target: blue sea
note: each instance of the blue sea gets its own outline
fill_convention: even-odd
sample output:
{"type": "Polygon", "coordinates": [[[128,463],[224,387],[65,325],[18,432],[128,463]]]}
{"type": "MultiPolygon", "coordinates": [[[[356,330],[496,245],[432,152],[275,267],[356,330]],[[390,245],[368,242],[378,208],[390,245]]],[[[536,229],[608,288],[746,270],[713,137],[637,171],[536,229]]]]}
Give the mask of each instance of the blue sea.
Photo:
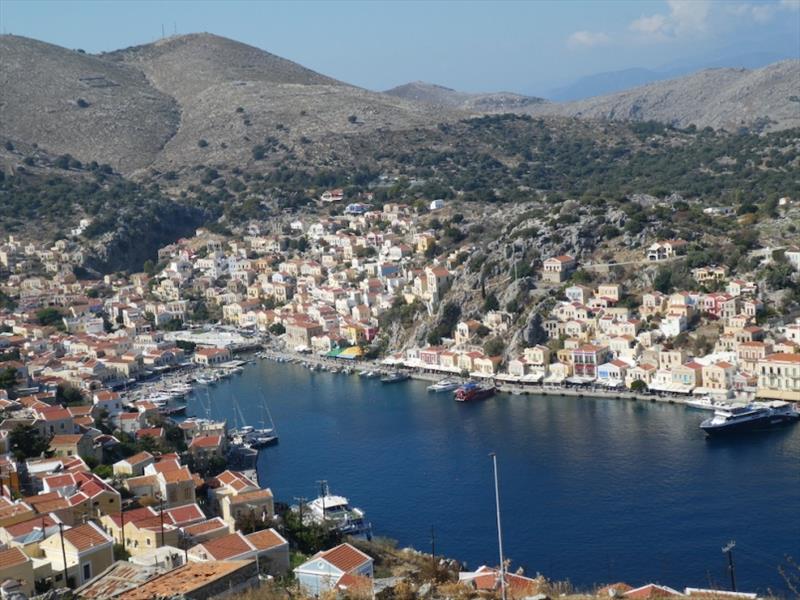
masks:
{"type": "Polygon", "coordinates": [[[653,581],[674,587],[727,587],[729,581],[722,547],[733,538],[738,590],[790,594],[778,569],[789,555],[800,561],[800,426],[729,440],[708,440],[697,426],[708,414],[678,405],[584,398],[500,395],[474,404],[455,403],[451,394],[431,394],[423,382],[411,381],[389,385],[348,375],[311,372],[300,366],[262,361],[249,364],[242,373],[190,398],[189,414],[234,420],[234,397],[251,425],[262,421],[261,398],[267,399],[281,442],[261,452],[258,464],[260,483],[271,487],[277,500],[295,504],[298,497],[315,498],[319,480],[327,480],[332,493],[343,495],[365,510],[376,535],[395,539],[402,545],[429,551],[433,526],[437,553],[464,561],[472,568],[498,564],[491,451],[497,453],[505,553],[513,567],[584,587],[623,580],[635,586],[653,581]]]}

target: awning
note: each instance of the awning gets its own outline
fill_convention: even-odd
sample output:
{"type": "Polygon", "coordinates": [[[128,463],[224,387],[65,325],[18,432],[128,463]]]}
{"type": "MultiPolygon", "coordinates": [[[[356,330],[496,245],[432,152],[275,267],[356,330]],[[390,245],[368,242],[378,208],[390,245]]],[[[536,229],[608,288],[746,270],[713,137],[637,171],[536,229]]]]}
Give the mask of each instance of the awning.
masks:
{"type": "Polygon", "coordinates": [[[352,360],[361,357],[363,353],[360,347],[356,346],[354,346],[343,349],[337,357],[352,360]]]}

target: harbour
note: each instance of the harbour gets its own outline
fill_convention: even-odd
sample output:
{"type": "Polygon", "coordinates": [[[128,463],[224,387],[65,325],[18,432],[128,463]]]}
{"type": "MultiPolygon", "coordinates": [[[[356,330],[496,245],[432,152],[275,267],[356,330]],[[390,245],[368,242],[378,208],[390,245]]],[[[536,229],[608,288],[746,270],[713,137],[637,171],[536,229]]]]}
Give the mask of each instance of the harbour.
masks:
{"type": "MultiPolygon", "coordinates": [[[[261,360],[245,365],[241,376],[227,378],[207,388],[210,417],[234,423],[231,399],[235,397],[248,424],[260,422],[260,395],[264,393],[281,434],[280,444],[258,452],[258,481],[287,503],[316,498],[317,480],[324,480],[366,512],[376,534],[425,550],[430,544],[430,527],[435,527],[437,552],[465,561],[472,567],[496,563],[489,452],[496,451],[500,462],[506,550],[512,565],[584,586],[616,580],[678,582],[706,587],[725,582],[726,572],[721,547],[730,537],[737,540],[737,574],[743,586],[764,591],[785,589],[777,567],[789,556],[800,556],[800,523],[795,515],[800,502],[800,428],[794,427],[734,440],[706,439],[699,425],[710,413],[670,402],[628,402],[555,391],[550,395],[513,395],[502,392],[482,402],[456,403],[451,393],[431,393],[426,389],[432,378],[383,385],[379,379],[311,370],[300,365],[261,360]]],[[[204,392],[188,397],[188,413],[202,415],[204,392]]]]}

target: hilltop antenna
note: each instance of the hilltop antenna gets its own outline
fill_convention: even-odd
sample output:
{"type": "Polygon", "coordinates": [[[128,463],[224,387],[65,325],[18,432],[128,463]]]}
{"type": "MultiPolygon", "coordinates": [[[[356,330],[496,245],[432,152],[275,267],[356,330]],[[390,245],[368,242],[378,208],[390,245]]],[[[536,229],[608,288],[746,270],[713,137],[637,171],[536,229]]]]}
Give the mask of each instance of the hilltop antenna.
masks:
{"type": "Polygon", "coordinates": [[[161,36],[162,40],[165,36],[165,28],[163,23],[162,22],[161,28],[162,32],[161,36]]]}
{"type": "Polygon", "coordinates": [[[173,35],[176,35],[177,33],[177,29],[176,22],[173,22],[173,35]]]}

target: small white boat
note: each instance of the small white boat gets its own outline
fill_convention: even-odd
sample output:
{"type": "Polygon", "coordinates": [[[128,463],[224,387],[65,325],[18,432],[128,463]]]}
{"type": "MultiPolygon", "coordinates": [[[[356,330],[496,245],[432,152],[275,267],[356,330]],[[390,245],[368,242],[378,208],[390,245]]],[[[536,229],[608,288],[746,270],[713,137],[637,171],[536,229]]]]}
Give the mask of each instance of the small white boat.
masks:
{"type": "Polygon", "coordinates": [[[447,392],[456,390],[461,384],[458,380],[451,378],[446,378],[428,386],[427,388],[429,392],[447,392]]]}
{"type": "Polygon", "coordinates": [[[336,529],[343,535],[371,539],[372,535],[371,523],[366,520],[364,511],[358,508],[351,507],[347,498],[330,494],[326,483],[323,483],[320,496],[312,501],[307,506],[308,510],[303,512],[305,521],[330,526],[336,529]]]}

